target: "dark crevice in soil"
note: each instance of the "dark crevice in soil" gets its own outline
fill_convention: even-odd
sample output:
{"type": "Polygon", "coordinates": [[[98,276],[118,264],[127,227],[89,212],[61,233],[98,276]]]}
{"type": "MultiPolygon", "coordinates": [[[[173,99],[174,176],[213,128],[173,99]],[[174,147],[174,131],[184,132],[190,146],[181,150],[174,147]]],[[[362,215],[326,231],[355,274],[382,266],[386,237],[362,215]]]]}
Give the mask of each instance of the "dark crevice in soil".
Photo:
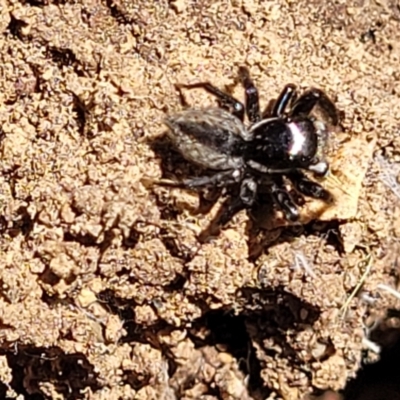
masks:
{"type": "Polygon", "coordinates": [[[46,269],[39,277],[39,279],[44,283],[53,286],[57,285],[60,281],[62,279],[55,274],[48,268],[46,268],[46,269]]]}
{"type": "Polygon", "coordinates": [[[34,76],[36,81],[33,89],[33,93],[40,93],[42,98],[44,91],[45,93],[46,81],[42,78],[42,74],[39,67],[32,63],[28,63],[32,71],[33,76],[34,76]]]}
{"type": "Polygon", "coordinates": [[[51,4],[58,6],[68,4],[75,4],[78,2],[75,0],[19,0],[21,4],[25,5],[29,5],[35,7],[43,7],[47,6],[51,4]]]}
{"type": "Polygon", "coordinates": [[[175,241],[175,237],[170,237],[167,230],[163,228],[161,229],[160,230],[160,237],[165,247],[168,251],[172,257],[174,257],[185,260],[185,258],[179,249],[175,241]]]}
{"type": "Polygon", "coordinates": [[[0,232],[7,233],[10,237],[14,238],[21,234],[26,238],[28,238],[34,227],[36,220],[30,216],[28,209],[31,198],[28,197],[25,201],[28,205],[21,205],[18,209],[14,211],[14,217],[11,223],[4,218],[5,217],[0,217],[0,232]]]}
{"type": "Polygon", "coordinates": [[[139,390],[144,387],[149,385],[151,378],[150,376],[146,376],[145,374],[136,374],[132,372],[128,372],[126,370],[122,376],[122,380],[124,384],[128,384],[130,386],[135,390],[139,390]]]}
{"type": "MultiPolygon", "coordinates": [[[[10,191],[12,198],[18,200],[22,200],[25,204],[20,205],[13,213],[14,214],[14,218],[11,225],[4,219],[3,220],[5,223],[4,230],[13,238],[21,234],[27,238],[33,230],[36,220],[32,218],[29,212],[29,206],[32,201],[32,197],[29,195],[26,197],[21,199],[18,194],[17,185],[20,178],[20,171],[18,167],[15,167],[8,171],[3,171],[3,175],[7,177],[7,182],[9,186],[10,191]],[[7,224],[9,226],[6,228],[7,224]]],[[[1,228],[1,220],[0,222],[0,230],[1,228]]]]}
{"type": "Polygon", "coordinates": [[[245,303],[246,310],[243,312],[249,320],[257,320],[261,323],[267,325],[269,330],[284,332],[291,328],[299,331],[303,330],[305,325],[309,326],[319,319],[320,309],[289,292],[288,293],[282,285],[277,287],[258,289],[259,288],[246,287],[240,290],[238,301],[245,303]]]}
{"type": "MultiPolygon", "coordinates": [[[[46,270],[40,275],[39,279],[44,283],[52,286],[56,285],[60,282],[61,278],[57,276],[57,275],[53,273],[50,268],[46,268],[46,270]]],[[[75,281],[77,277],[75,274],[71,273],[68,276],[63,278],[66,284],[70,285],[75,281]]]]}
{"type": "Polygon", "coordinates": [[[61,68],[64,66],[71,66],[76,63],[77,63],[77,59],[75,55],[72,51],[71,49],[65,48],[65,49],[53,47],[51,47],[51,46],[47,48],[47,54],[58,67],[61,68]]]}
{"type": "Polygon", "coordinates": [[[98,296],[99,302],[110,312],[116,315],[118,315],[123,323],[123,328],[127,331],[127,335],[122,340],[123,343],[127,343],[136,342],[146,344],[150,344],[154,347],[159,349],[161,347],[156,338],[155,334],[160,331],[168,328],[175,329],[165,322],[161,321],[154,325],[147,326],[143,326],[135,322],[135,313],[134,308],[137,304],[134,300],[124,299],[117,296],[110,290],[106,290],[99,293],[98,296]]]}
{"type": "Polygon", "coordinates": [[[84,234],[76,234],[69,231],[64,231],[64,236],[63,238],[65,242],[75,242],[85,247],[94,247],[99,249],[99,253],[98,264],[101,263],[102,258],[104,254],[111,245],[115,235],[112,228],[109,230],[104,232],[104,237],[102,241],[98,243],[98,238],[95,237],[88,233],[84,234]]]}
{"type": "Polygon", "coordinates": [[[25,21],[17,19],[11,13],[10,16],[10,21],[6,29],[10,34],[16,38],[17,38],[22,41],[28,41],[32,38],[28,35],[29,36],[22,34],[21,29],[27,27],[28,25],[25,21]]]}
{"type": "Polygon", "coordinates": [[[246,323],[246,317],[243,315],[234,315],[232,312],[221,309],[210,311],[193,323],[193,328],[189,337],[195,344],[196,348],[200,348],[206,346],[215,346],[222,349],[226,352],[232,354],[238,361],[239,368],[243,372],[244,376],[248,376],[248,389],[251,396],[255,399],[267,398],[271,392],[270,389],[264,386],[261,376],[261,366],[259,361],[256,356],[255,349],[252,344],[251,339],[248,333],[246,323]],[[202,331],[205,327],[209,332],[205,339],[200,338],[196,335],[196,331],[202,331]]]}
{"type": "Polygon", "coordinates": [[[131,249],[135,248],[138,243],[139,243],[141,235],[140,234],[134,227],[131,227],[129,233],[129,235],[123,239],[121,247],[125,250],[131,249]]]}
{"type": "Polygon", "coordinates": [[[326,244],[333,246],[339,255],[345,254],[343,243],[343,239],[340,232],[340,225],[344,223],[337,220],[331,220],[333,221],[321,222],[323,221],[312,222],[305,226],[305,235],[307,236],[312,235],[326,238],[326,244]]]}
{"type": "Polygon", "coordinates": [[[166,249],[172,257],[181,260],[185,264],[189,263],[193,258],[196,254],[196,250],[186,247],[180,249],[177,243],[180,240],[176,237],[175,237],[174,233],[170,233],[167,229],[161,228],[159,237],[166,249]]]}
{"type": "Polygon", "coordinates": [[[47,49],[47,56],[61,69],[64,67],[73,67],[74,71],[78,77],[84,77],[88,75],[85,72],[84,68],[77,58],[75,54],[71,49],[67,48],[60,48],[49,46],[48,45],[47,49]]]}
{"type": "Polygon", "coordinates": [[[12,380],[10,386],[15,390],[17,394],[22,395],[27,399],[41,400],[49,398],[40,388],[41,383],[48,382],[52,384],[56,392],[64,396],[63,398],[70,400],[84,398],[82,391],[89,386],[94,391],[99,390],[99,385],[97,381],[97,375],[92,364],[91,364],[82,353],[67,354],[60,348],[55,346],[47,348],[43,347],[36,347],[29,345],[19,345],[11,350],[0,349],[0,354],[7,357],[8,364],[12,371],[12,380]]]}
{"type": "Polygon", "coordinates": [[[76,242],[86,247],[98,247],[99,245],[97,242],[97,238],[96,238],[89,234],[77,234],[75,235],[70,232],[64,232],[64,241],[67,242],[76,242]]]}
{"type": "Polygon", "coordinates": [[[67,299],[61,299],[59,296],[55,295],[51,295],[44,291],[43,292],[41,298],[42,301],[49,306],[50,310],[55,308],[59,305],[64,305],[69,307],[70,303],[67,299]]]}
{"type": "Polygon", "coordinates": [[[168,285],[164,286],[166,294],[167,293],[182,292],[184,286],[188,279],[187,277],[181,274],[176,274],[175,279],[171,282],[168,285]]]}
{"type": "Polygon", "coordinates": [[[134,21],[129,18],[126,13],[123,12],[113,0],[106,0],[105,2],[107,7],[110,11],[111,16],[120,24],[129,25],[133,23],[134,21]]]}
{"type": "Polygon", "coordinates": [[[367,32],[362,33],[360,37],[360,41],[363,43],[366,43],[370,41],[374,44],[376,44],[376,34],[377,30],[373,28],[371,28],[366,31],[367,32]]]}
{"type": "Polygon", "coordinates": [[[78,130],[81,136],[87,136],[89,140],[91,136],[87,131],[86,127],[89,116],[91,106],[85,104],[83,100],[79,99],[81,98],[73,92],[69,91],[73,98],[73,106],[72,110],[76,115],[76,119],[78,127],[78,130]]]}
{"type": "Polygon", "coordinates": [[[28,206],[20,206],[16,212],[19,218],[13,222],[13,226],[9,230],[10,236],[15,237],[21,232],[23,236],[28,237],[32,231],[34,227],[35,221],[29,214],[28,210],[28,206]]]}
{"type": "Polygon", "coordinates": [[[17,196],[16,188],[16,184],[18,180],[19,171],[19,167],[18,166],[14,166],[7,170],[3,171],[2,174],[7,177],[7,182],[8,182],[11,195],[15,200],[17,196]]]}
{"type": "MultiPolygon", "coordinates": [[[[381,346],[381,351],[380,360],[372,364],[363,364],[358,372],[357,377],[349,381],[346,387],[342,392],[344,400],[384,400],[389,399],[396,400],[400,399],[400,332],[399,328],[382,329],[378,326],[371,334],[369,339],[381,346]]],[[[389,319],[394,310],[389,310],[388,315],[389,319]]]]}

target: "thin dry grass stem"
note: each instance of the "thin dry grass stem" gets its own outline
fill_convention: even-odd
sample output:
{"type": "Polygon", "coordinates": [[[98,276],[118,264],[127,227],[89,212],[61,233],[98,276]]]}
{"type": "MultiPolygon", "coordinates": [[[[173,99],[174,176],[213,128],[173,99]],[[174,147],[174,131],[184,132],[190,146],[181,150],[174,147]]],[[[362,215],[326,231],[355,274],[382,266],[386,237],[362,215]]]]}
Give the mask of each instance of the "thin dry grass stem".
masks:
{"type": "Polygon", "coordinates": [[[364,283],[366,279],[369,274],[372,267],[372,253],[368,252],[365,258],[359,262],[358,267],[360,268],[364,266],[365,266],[365,270],[354,290],[352,292],[343,305],[340,310],[341,314],[341,318],[344,319],[346,315],[348,307],[353,299],[359,291],[364,283]]]}

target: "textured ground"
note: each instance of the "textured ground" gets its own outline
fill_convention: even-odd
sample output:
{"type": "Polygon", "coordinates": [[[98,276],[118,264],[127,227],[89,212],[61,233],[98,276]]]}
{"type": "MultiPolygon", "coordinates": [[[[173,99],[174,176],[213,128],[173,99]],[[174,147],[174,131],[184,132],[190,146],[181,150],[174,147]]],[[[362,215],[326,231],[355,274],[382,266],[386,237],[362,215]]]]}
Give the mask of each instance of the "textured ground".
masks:
{"type": "MultiPolygon", "coordinates": [[[[400,172],[399,107],[400,10],[394,1],[365,2],[361,0],[328,2],[312,1],[254,1],[34,0],[0,0],[0,153],[0,392],[3,399],[262,399],[266,398],[299,399],[308,393],[342,389],[359,368],[364,353],[369,361],[375,360],[374,344],[366,342],[370,329],[385,316],[386,309],[400,306],[385,287],[397,289],[400,209],[400,187],[396,181],[400,172]],[[154,187],[148,183],[161,177],[172,178],[187,172],[187,165],[157,139],[164,134],[163,116],[181,108],[173,84],[209,80],[221,87],[228,85],[238,97],[243,97],[239,86],[234,86],[238,65],[248,65],[265,106],[287,82],[324,88],[345,114],[342,131],[337,133],[332,159],[333,171],[342,183],[341,190],[335,189],[336,204],[312,217],[305,212],[305,226],[299,229],[258,217],[256,225],[242,212],[216,237],[202,243],[197,238],[218,208],[205,215],[195,213],[199,196],[177,189],[154,187]]],[[[187,95],[192,105],[205,106],[214,101],[199,90],[187,95]]],[[[384,324],[396,334],[399,322],[396,312],[384,324]]]]}

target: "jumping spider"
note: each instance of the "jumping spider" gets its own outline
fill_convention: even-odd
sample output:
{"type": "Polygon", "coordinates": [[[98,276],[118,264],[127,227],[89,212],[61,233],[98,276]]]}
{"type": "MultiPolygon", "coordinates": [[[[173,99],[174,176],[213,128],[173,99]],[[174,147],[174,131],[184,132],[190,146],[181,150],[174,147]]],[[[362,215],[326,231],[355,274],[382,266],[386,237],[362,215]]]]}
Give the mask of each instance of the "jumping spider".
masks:
{"type": "Polygon", "coordinates": [[[329,166],[324,156],[324,152],[329,131],[326,122],[336,126],[339,122],[338,111],[334,104],[322,90],[315,88],[309,89],[299,96],[294,84],[286,85],[273,105],[272,110],[261,113],[258,92],[246,68],[242,66],[239,70],[239,78],[245,89],[245,105],[208,82],[201,82],[190,85],[178,85],[179,89],[202,88],[217,98],[219,108],[187,109],[168,117],[164,123],[169,127],[168,137],[178,152],[187,160],[211,172],[211,174],[184,180],[181,185],[190,189],[213,188],[217,187],[225,190],[228,195],[218,222],[224,226],[239,210],[252,208],[261,192],[266,192],[281,210],[287,220],[294,222],[300,218],[296,202],[287,188],[287,180],[291,182],[297,194],[327,201],[331,198],[330,193],[319,184],[309,179],[302,171],[309,171],[315,176],[323,177],[328,173],[329,166]],[[321,121],[311,114],[316,105],[323,113],[321,121]],[[248,127],[244,123],[245,112],[249,121],[248,127]]]}

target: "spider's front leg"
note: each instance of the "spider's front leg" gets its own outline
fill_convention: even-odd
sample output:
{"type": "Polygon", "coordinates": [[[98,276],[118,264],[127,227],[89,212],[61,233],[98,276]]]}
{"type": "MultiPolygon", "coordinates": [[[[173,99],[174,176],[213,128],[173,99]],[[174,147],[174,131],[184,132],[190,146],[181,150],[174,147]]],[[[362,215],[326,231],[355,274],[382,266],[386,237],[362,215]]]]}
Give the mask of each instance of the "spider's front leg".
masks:
{"type": "Polygon", "coordinates": [[[311,88],[304,92],[296,101],[293,105],[291,112],[292,116],[303,115],[308,116],[316,105],[319,105],[321,109],[324,113],[331,121],[332,125],[338,125],[339,121],[339,113],[333,101],[329,98],[325,92],[319,89],[315,88],[311,88]]]}
{"type": "Polygon", "coordinates": [[[249,70],[245,67],[239,67],[239,78],[245,90],[245,95],[246,113],[250,122],[255,123],[261,120],[261,115],[259,103],[259,98],[258,91],[250,76],[249,70]]]}
{"type": "Polygon", "coordinates": [[[222,91],[218,88],[208,82],[199,82],[192,84],[177,84],[175,85],[178,90],[181,91],[181,89],[194,89],[199,88],[203,89],[217,98],[220,107],[227,110],[242,121],[244,120],[244,105],[232,96],[222,91]]]}
{"type": "Polygon", "coordinates": [[[285,217],[289,221],[294,222],[298,221],[299,217],[299,212],[297,207],[294,201],[291,197],[287,190],[281,177],[275,177],[271,185],[271,193],[274,200],[279,207],[282,211],[285,217]]]}
{"type": "Polygon", "coordinates": [[[327,202],[333,199],[331,195],[330,192],[323,188],[320,184],[309,179],[305,174],[300,171],[296,171],[286,175],[290,180],[296,189],[301,193],[305,195],[316,199],[320,199],[327,202]]]}
{"type": "Polygon", "coordinates": [[[275,102],[272,111],[272,117],[275,117],[280,118],[284,117],[285,112],[289,104],[294,102],[295,101],[297,96],[296,87],[294,84],[287,84],[284,88],[275,102]]]}

